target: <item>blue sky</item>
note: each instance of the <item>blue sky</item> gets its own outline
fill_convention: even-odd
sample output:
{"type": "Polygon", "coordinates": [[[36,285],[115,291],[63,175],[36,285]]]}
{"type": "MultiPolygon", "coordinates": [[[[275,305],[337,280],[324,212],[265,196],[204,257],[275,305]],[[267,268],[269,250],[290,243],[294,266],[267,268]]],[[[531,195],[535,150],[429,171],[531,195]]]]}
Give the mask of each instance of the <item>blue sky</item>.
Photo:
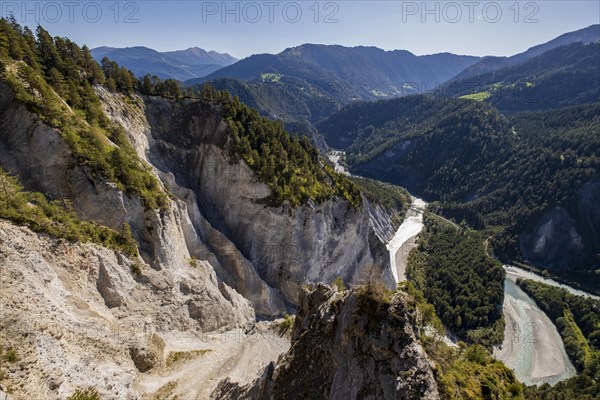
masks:
{"type": "Polygon", "coordinates": [[[4,17],[12,10],[20,22],[32,26],[39,22],[54,35],[67,36],[79,43],[92,47],[103,46],[123,47],[141,45],[162,51],[181,49],[196,46],[209,50],[229,53],[239,58],[258,53],[277,53],[288,47],[309,43],[376,46],[387,50],[404,49],[417,54],[429,54],[447,51],[459,54],[484,55],[511,55],[570,31],[600,23],[600,2],[596,1],[440,1],[295,1],[138,1],[59,1],[0,1],[0,11],[4,17]]]}

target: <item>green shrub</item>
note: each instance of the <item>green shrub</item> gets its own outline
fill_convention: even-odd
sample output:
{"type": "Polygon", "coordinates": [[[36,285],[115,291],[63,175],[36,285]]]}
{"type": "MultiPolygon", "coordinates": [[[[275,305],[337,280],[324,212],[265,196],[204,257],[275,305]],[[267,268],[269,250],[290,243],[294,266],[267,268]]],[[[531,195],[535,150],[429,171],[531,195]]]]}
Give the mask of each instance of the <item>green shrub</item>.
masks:
{"type": "Polygon", "coordinates": [[[96,243],[131,256],[137,255],[137,243],[133,239],[128,225],[124,225],[123,232],[124,236],[108,228],[93,222],[79,220],[68,201],[48,201],[44,194],[24,191],[17,179],[8,175],[0,167],[0,218],[9,220],[19,225],[24,225],[37,232],[43,232],[58,238],[63,238],[71,241],[88,242],[96,243]]]}
{"type": "Polygon", "coordinates": [[[465,360],[479,364],[484,366],[491,362],[491,358],[484,347],[480,345],[476,344],[475,345],[469,346],[464,353],[465,360]]]}
{"type": "Polygon", "coordinates": [[[16,352],[13,348],[9,348],[4,352],[2,352],[2,348],[0,348],[0,357],[6,361],[10,363],[13,363],[19,361],[19,358],[16,352]]]}
{"type": "Polygon", "coordinates": [[[143,266],[142,264],[138,262],[134,262],[131,266],[131,272],[135,275],[141,275],[143,270],[143,266]]]}
{"type": "Polygon", "coordinates": [[[284,319],[278,326],[281,333],[285,333],[289,331],[293,326],[294,324],[295,318],[296,317],[289,314],[285,314],[284,319]]]}
{"type": "Polygon", "coordinates": [[[345,291],[346,289],[346,287],[341,277],[338,277],[333,281],[332,286],[336,287],[338,291],[345,291]]]}
{"type": "Polygon", "coordinates": [[[188,261],[188,263],[191,267],[196,268],[198,268],[199,264],[199,260],[196,257],[192,256],[188,261]]]}
{"type": "Polygon", "coordinates": [[[68,400],[101,400],[101,398],[96,388],[90,387],[89,387],[85,389],[77,389],[72,395],[68,397],[68,400]]]}

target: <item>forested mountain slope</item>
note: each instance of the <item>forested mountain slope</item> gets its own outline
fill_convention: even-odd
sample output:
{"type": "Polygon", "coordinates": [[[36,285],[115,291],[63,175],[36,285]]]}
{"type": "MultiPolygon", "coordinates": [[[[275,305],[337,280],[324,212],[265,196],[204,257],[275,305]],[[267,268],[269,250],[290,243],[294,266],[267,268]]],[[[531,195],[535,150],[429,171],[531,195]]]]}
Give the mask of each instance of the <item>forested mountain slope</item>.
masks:
{"type": "Polygon", "coordinates": [[[446,53],[424,56],[416,56],[406,51],[385,51],[372,47],[349,47],[307,44],[288,49],[276,55],[264,54],[251,56],[201,79],[187,81],[188,86],[208,82],[256,105],[267,115],[288,122],[314,123],[334,112],[344,105],[356,100],[370,100],[424,92],[446,81],[460,71],[477,61],[478,57],[460,56],[446,53]]]}
{"type": "Polygon", "coordinates": [[[444,213],[459,222],[463,220],[475,228],[498,227],[503,232],[494,236],[494,248],[501,257],[527,260],[549,267],[575,266],[589,268],[597,263],[599,210],[597,205],[600,144],[600,104],[586,105],[545,112],[518,114],[512,117],[503,116],[485,102],[474,102],[469,100],[412,97],[394,100],[350,105],[317,126],[330,145],[347,150],[346,158],[351,172],[402,185],[430,200],[438,200],[444,213]]]}
{"type": "Polygon", "coordinates": [[[553,49],[517,65],[449,83],[440,89],[440,94],[476,100],[485,100],[497,107],[502,112],[515,112],[553,109],[573,105],[594,103],[600,99],[600,41],[588,44],[577,43],[553,49]]]}
{"type": "Polygon", "coordinates": [[[447,53],[425,56],[416,56],[409,52],[400,50],[386,51],[372,47],[350,47],[307,44],[288,49],[276,55],[257,55],[249,57],[206,77],[207,80],[225,77],[246,80],[261,80],[280,77],[287,77],[301,80],[313,87],[320,89],[332,96],[336,92],[328,92],[338,87],[346,93],[346,99],[353,93],[360,98],[365,99],[409,94],[422,89],[415,86],[424,83],[430,88],[442,83],[477,61],[477,57],[455,55],[447,53]]]}

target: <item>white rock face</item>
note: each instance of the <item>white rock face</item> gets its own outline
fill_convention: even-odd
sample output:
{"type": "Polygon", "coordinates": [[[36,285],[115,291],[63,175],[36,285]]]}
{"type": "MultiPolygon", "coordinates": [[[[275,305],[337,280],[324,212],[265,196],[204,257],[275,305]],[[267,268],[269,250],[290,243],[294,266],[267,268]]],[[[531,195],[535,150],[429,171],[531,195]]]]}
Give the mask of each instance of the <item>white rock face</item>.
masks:
{"type": "Polygon", "coordinates": [[[187,264],[171,266],[169,270],[156,271],[147,266],[138,277],[130,271],[133,261],[104,248],[89,244],[75,244],[46,237],[0,220],[0,286],[2,305],[0,321],[3,348],[15,348],[19,361],[9,365],[3,363],[2,368],[8,378],[2,383],[14,391],[11,398],[36,398],[64,399],[77,388],[96,387],[105,399],[135,399],[140,395],[134,384],[142,372],[160,367],[165,361],[163,337],[179,332],[201,335],[205,332],[222,332],[230,330],[249,332],[254,326],[255,316],[250,304],[235,291],[217,283],[216,277],[207,263],[200,261],[195,269],[187,264]]]}
{"type": "MultiPolygon", "coordinates": [[[[228,139],[228,128],[217,111],[192,101],[175,103],[161,98],[144,98],[144,117],[127,118],[133,112],[119,105],[125,103],[106,91],[99,91],[107,112],[117,121],[141,121],[136,125],[129,124],[128,134],[133,143],[139,143],[138,150],[154,167],[165,185],[180,199],[185,202],[191,226],[214,257],[211,261],[221,279],[251,300],[259,315],[272,315],[284,312],[286,303],[297,304],[299,289],[307,282],[329,282],[340,276],[348,283],[358,283],[374,264],[373,278],[382,280],[392,286],[393,281],[384,244],[394,231],[385,210],[365,203],[364,209],[357,212],[346,201],[332,200],[319,205],[310,205],[294,209],[286,205],[276,208],[265,206],[263,200],[271,194],[269,188],[255,178],[253,172],[242,162],[231,164],[224,149],[228,139]]],[[[212,258],[203,251],[195,256],[204,259],[212,258]]]]}
{"type": "Polygon", "coordinates": [[[546,267],[564,267],[573,264],[585,249],[584,243],[582,237],[577,230],[575,222],[569,215],[565,209],[561,207],[557,207],[548,211],[544,214],[540,218],[535,228],[530,232],[522,234],[519,242],[521,251],[526,258],[534,263],[543,265],[546,267]]]}

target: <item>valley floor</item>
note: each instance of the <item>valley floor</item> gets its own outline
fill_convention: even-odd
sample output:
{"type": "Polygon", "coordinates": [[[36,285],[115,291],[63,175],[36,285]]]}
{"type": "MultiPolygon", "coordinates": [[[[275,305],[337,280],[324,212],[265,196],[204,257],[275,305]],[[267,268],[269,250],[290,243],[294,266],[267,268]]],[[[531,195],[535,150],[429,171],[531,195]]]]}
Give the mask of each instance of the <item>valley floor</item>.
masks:
{"type": "Polygon", "coordinates": [[[503,308],[506,325],[503,345],[495,350],[493,355],[502,361],[513,370],[520,381],[529,385],[535,384],[539,385],[547,382],[551,384],[574,376],[576,371],[567,355],[561,338],[555,326],[543,311],[538,308],[534,301],[521,290],[511,279],[507,278],[505,282],[505,296],[503,308]]]}
{"type": "Polygon", "coordinates": [[[387,245],[390,254],[392,273],[397,283],[406,280],[405,271],[409,253],[417,244],[417,237],[423,228],[423,214],[417,210],[424,210],[426,206],[425,202],[419,198],[413,197],[411,207],[407,212],[405,219],[396,232],[394,236],[387,245]]]}

